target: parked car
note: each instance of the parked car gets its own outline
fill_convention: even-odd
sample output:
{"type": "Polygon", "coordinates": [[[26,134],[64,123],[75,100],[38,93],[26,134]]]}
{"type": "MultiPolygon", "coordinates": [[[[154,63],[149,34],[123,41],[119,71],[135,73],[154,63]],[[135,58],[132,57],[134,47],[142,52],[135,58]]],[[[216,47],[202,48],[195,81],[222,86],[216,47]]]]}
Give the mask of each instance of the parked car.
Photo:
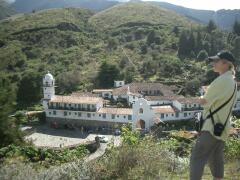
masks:
{"type": "Polygon", "coordinates": [[[118,129],[116,129],[114,133],[116,136],[121,135],[121,131],[118,129]]]}

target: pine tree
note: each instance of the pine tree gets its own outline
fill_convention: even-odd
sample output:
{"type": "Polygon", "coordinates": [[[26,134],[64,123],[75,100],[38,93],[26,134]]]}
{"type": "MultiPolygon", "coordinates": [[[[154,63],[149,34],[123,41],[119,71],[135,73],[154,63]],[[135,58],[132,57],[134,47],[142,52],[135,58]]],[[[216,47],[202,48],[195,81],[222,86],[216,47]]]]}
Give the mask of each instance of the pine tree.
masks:
{"type": "Polygon", "coordinates": [[[147,37],[147,44],[149,45],[155,42],[155,39],[156,35],[154,30],[150,32],[147,37]]]}
{"type": "Polygon", "coordinates": [[[217,28],[217,27],[213,20],[210,20],[207,26],[207,32],[210,33],[217,28]]]}
{"type": "Polygon", "coordinates": [[[237,60],[240,60],[240,37],[238,37],[234,40],[233,53],[234,55],[237,60]]]}
{"type": "Polygon", "coordinates": [[[183,31],[180,36],[179,43],[178,55],[179,57],[186,56],[190,53],[188,47],[188,40],[187,35],[185,31],[183,31]]]}
{"type": "Polygon", "coordinates": [[[237,20],[234,22],[233,29],[233,33],[234,33],[239,36],[240,36],[240,24],[237,20]]]}

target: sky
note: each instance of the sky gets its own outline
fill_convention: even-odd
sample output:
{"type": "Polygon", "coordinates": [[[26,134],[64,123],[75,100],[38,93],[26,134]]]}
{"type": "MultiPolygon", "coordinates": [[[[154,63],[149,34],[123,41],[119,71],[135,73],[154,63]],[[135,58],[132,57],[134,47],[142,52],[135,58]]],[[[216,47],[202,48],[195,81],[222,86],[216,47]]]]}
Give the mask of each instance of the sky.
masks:
{"type": "MultiPolygon", "coordinates": [[[[183,6],[189,8],[207,10],[216,10],[214,11],[221,9],[240,9],[240,0],[142,0],[145,1],[159,1],[166,2],[177,5],[183,6]]],[[[7,0],[6,1],[12,2],[15,0],[7,0]]],[[[129,1],[127,0],[118,0],[121,1],[129,1]]]]}
{"type": "MultiPolygon", "coordinates": [[[[240,9],[240,0],[160,0],[158,1],[166,2],[177,5],[180,5],[189,8],[197,9],[210,10],[228,9],[240,9]]],[[[155,1],[153,0],[143,0],[146,1],[155,1]]],[[[154,0],[156,1],[158,0],[154,0]]]]}

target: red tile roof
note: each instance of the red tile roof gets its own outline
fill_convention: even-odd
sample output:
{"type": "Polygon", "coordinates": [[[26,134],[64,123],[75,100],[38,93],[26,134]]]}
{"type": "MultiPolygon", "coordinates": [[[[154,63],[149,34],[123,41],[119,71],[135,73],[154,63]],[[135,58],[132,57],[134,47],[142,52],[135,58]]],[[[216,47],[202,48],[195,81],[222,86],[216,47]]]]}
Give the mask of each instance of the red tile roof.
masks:
{"type": "Polygon", "coordinates": [[[132,115],[133,114],[133,110],[129,108],[100,108],[98,112],[99,113],[114,114],[128,115],[132,115]]]}
{"type": "Polygon", "coordinates": [[[158,95],[169,96],[173,96],[174,94],[171,87],[165,85],[161,83],[131,83],[115,89],[113,89],[113,95],[126,95],[129,87],[130,92],[133,93],[139,93],[145,91],[152,91],[150,92],[154,93],[154,91],[158,91],[161,93],[158,95]]]}
{"type": "Polygon", "coordinates": [[[171,106],[167,105],[168,106],[153,106],[152,109],[153,109],[155,113],[173,113],[177,112],[177,110],[171,106]]]}
{"type": "Polygon", "coordinates": [[[62,96],[56,95],[49,101],[51,102],[66,103],[83,104],[96,104],[101,103],[103,102],[102,98],[96,97],[92,97],[76,96],[62,96]]]}

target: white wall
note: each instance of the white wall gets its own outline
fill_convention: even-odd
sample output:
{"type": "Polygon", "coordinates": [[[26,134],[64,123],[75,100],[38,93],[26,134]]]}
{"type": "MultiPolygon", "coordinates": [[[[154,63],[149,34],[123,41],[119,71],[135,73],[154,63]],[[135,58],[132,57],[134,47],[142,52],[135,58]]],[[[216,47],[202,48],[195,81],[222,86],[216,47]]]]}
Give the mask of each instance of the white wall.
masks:
{"type": "Polygon", "coordinates": [[[145,121],[145,129],[149,130],[148,129],[154,124],[154,119],[155,115],[148,102],[148,101],[143,98],[139,98],[139,100],[134,103],[133,106],[133,119],[132,128],[135,129],[136,127],[137,121],[140,120],[140,119],[145,121]],[[143,113],[140,113],[139,111],[141,107],[143,109],[143,113]]]}
{"type": "MultiPolygon", "coordinates": [[[[111,122],[128,123],[133,121],[130,119],[129,121],[128,116],[127,114],[115,115],[115,117],[113,120],[112,115],[113,114],[106,114],[106,118],[105,119],[102,113],[93,112],[79,111],[75,111],[59,110],[46,110],[46,117],[51,117],[55,118],[68,119],[85,120],[90,120],[107,121],[111,122]],[[67,115],[64,115],[64,112],[67,112],[67,115]],[[56,115],[54,115],[54,111],[56,112],[56,115]],[[87,115],[90,114],[90,117],[87,115]],[[81,115],[78,114],[81,113],[81,115]]],[[[132,118],[133,118],[132,116],[131,114],[131,118],[132,118]]]]}

